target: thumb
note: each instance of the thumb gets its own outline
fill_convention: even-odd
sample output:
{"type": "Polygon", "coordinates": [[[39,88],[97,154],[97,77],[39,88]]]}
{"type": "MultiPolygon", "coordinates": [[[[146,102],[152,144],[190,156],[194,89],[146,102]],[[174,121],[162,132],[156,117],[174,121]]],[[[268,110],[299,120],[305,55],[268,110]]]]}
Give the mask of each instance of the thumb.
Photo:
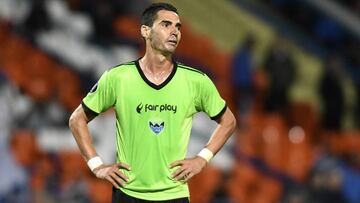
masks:
{"type": "Polygon", "coordinates": [[[128,164],[124,163],[118,163],[116,164],[117,168],[120,168],[125,169],[129,171],[131,170],[131,168],[128,164]]]}
{"type": "Polygon", "coordinates": [[[175,168],[173,167],[182,165],[182,160],[176,160],[178,161],[174,161],[174,162],[170,164],[170,168],[175,168]]]}

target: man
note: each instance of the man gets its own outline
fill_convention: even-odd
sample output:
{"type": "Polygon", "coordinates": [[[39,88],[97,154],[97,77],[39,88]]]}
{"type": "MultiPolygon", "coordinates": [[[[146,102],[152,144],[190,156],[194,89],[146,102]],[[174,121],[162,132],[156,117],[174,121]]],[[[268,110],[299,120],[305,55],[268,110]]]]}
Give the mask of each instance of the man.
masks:
{"type": "Polygon", "coordinates": [[[235,129],[235,119],[232,113],[226,106],[225,102],[220,96],[211,80],[204,73],[192,68],[177,63],[171,58],[181,38],[180,28],[181,24],[176,8],[169,4],[161,3],[151,4],[143,13],[141,20],[141,34],[146,44],[146,53],[141,59],[125,64],[119,65],[105,72],[80,105],[73,113],[69,122],[70,127],[81,151],[91,170],[98,178],[105,179],[113,184],[113,202],[143,202],[152,201],[175,202],[189,202],[189,194],[187,181],[200,172],[211,158],[220,150],[235,129]],[[111,107],[115,107],[117,135],[117,163],[108,165],[103,163],[97,154],[92,142],[87,125],[95,116],[111,107]],[[219,123],[217,127],[206,146],[196,157],[185,159],[193,115],[202,110],[219,123]]]}

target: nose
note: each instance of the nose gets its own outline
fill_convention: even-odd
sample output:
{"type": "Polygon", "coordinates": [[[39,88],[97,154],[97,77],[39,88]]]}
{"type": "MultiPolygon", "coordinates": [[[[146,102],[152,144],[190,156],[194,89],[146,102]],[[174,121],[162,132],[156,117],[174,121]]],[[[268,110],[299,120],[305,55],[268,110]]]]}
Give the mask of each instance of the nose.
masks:
{"type": "Polygon", "coordinates": [[[172,35],[179,36],[177,35],[181,32],[180,31],[177,27],[174,26],[171,32],[172,35]]]}

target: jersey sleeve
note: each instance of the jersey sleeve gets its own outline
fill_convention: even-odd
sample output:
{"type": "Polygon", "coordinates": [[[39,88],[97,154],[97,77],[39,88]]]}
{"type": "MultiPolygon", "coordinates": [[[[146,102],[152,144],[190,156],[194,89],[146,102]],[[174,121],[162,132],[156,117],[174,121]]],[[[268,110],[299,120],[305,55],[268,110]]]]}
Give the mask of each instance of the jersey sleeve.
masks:
{"type": "Polygon", "coordinates": [[[199,111],[202,111],[208,114],[211,119],[215,120],[222,116],[226,109],[226,104],[224,100],[220,95],[216,88],[214,84],[209,77],[205,75],[201,83],[199,93],[199,105],[198,107],[199,111]]]}
{"type": "Polygon", "coordinates": [[[114,106],[115,102],[115,97],[113,89],[115,87],[110,83],[112,82],[109,71],[105,71],[98,81],[90,91],[85,97],[82,102],[82,105],[85,110],[90,112],[95,115],[105,111],[111,107],[114,106]]]}

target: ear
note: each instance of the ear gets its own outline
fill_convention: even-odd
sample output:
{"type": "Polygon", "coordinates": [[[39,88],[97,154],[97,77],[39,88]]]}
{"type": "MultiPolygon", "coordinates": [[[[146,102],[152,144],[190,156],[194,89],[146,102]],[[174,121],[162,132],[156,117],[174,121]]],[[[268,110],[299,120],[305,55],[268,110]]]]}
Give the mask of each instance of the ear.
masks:
{"type": "Polygon", "coordinates": [[[151,28],[149,26],[143,25],[141,27],[141,33],[142,37],[146,38],[145,39],[149,38],[150,34],[150,32],[151,28]]]}

